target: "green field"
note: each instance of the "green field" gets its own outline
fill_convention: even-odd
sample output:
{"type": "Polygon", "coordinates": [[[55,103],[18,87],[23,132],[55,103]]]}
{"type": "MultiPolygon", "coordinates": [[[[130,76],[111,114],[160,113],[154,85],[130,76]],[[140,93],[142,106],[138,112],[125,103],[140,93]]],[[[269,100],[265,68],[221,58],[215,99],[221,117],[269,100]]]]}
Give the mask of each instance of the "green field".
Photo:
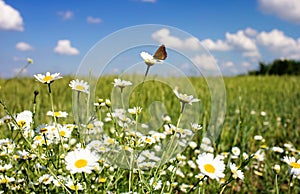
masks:
{"type": "MultiPolygon", "coordinates": [[[[146,170],[141,173],[117,168],[112,171],[106,165],[101,171],[93,172],[92,177],[103,177],[103,181],[95,180],[83,174],[78,174],[71,176],[73,181],[81,183],[85,189],[77,192],[104,192],[111,191],[116,193],[132,191],[140,193],[188,193],[189,189],[183,187],[196,189],[190,193],[210,193],[221,192],[222,188],[224,193],[300,193],[300,176],[292,177],[289,173],[289,165],[282,161],[283,156],[292,156],[300,160],[300,77],[286,76],[241,76],[239,77],[225,77],[224,81],[226,89],[226,114],[221,133],[217,142],[213,142],[214,154],[230,154],[232,148],[237,147],[249,155],[257,153],[264,158],[258,160],[256,156],[246,163],[241,153],[236,160],[230,157],[224,159],[226,165],[233,161],[239,166],[244,173],[244,180],[234,180],[227,184],[210,179],[198,181],[195,175],[199,174],[199,169],[194,169],[187,165],[188,160],[194,160],[197,156],[189,146],[183,153],[187,158],[171,162],[154,170],[146,170]],[[155,190],[149,183],[151,176],[162,182],[162,188],[155,190]],[[184,176],[167,171],[168,165],[172,165],[180,169],[184,176]],[[273,169],[274,164],[279,164],[281,168],[277,175],[273,169]],[[284,149],[283,153],[279,153],[273,150],[274,145],[284,149]],[[255,140],[254,136],[262,136],[263,140],[255,140]],[[156,173],[164,170],[166,175],[156,173]]],[[[34,121],[35,127],[52,122],[53,118],[46,115],[51,109],[51,104],[46,85],[38,82],[33,78],[18,78],[9,80],[0,80],[0,99],[12,116],[25,110],[33,111],[34,91],[38,91],[34,121]]],[[[14,171],[10,170],[2,175],[24,179],[24,183],[15,181],[1,184],[0,189],[4,191],[13,193],[19,191],[12,185],[19,185],[24,192],[34,191],[39,192],[69,192],[64,187],[54,186],[40,186],[36,188],[25,185],[40,183],[36,179],[47,172],[31,170],[30,160],[23,161],[9,159],[7,155],[3,155],[1,165],[8,163],[13,165],[14,171]],[[19,164],[22,168],[15,169],[19,164]],[[19,172],[25,172],[26,176],[19,172]]],[[[172,121],[179,117],[179,109],[180,105],[171,89],[162,84],[149,81],[145,83],[141,91],[135,91],[130,100],[129,108],[135,106],[139,95],[142,96],[140,100],[144,115],[141,119],[148,120],[147,108],[152,101],[163,101],[167,109],[172,115],[172,121]]],[[[72,108],[72,90],[68,85],[71,80],[70,76],[56,81],[51,84],[55,111],[66,111],[69,115],[65,118],[60,118],[58,123],[74,123],[72,108]]],[[[196,121],[204,127],[193,139],[199,149],[210,118],[210,94],[204,78],[189,78],[197,92],[201,105],[200,120],[196,121]]],[[[96,92],[97,99],[101,98],[105,99],[110,97],[113,86],[113,75],[99,79],[96,92]]],[[[26,141],[14,131],[10,131],[6,124],[2,122],[1,131],[1,138],[12,137],[16,134],[16,138],[20,144],[15,149],[21,149],[23,144],[26,149],[31,150],[30,146],[25,146],[26,142],[33,143],[32,139],[26,141]]],[[[58,172],[57,168],[49,162],[38,161],[51,169],[55,175],[67,176],[68,172],[63,164],[60,168],[63,172],[58,172]]],[[[52,147],[49,151],[47,147],[41,147],[39,153],[51,154],[61,152],[59,148],[52,147]]],[[[2,105],[0,111],[0,118],[4,117],[7,113],[2,105]]],[[[230,180],[230,170],[227,165],[225,180],[230,180]]],[[[294,167],[300,171],[300,164],[294,167]]],[[[106,126],[113,127],[112,123],[106,126]]],[[[74,131],[72,136],[77,137],[74,131]]],[[[104,164],[100,162],[101,169],[104,164]]]]}

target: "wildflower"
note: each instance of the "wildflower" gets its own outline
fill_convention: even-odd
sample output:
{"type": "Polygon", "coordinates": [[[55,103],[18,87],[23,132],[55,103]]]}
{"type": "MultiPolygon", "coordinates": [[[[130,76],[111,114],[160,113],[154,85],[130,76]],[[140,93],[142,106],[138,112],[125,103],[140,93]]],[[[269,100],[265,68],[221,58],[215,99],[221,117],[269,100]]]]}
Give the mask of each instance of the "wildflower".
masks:
{"type": "Polygon", "coordinates": [[[280,147],[274,146],[273,148],[272,146],[272,151],[280,153],[283,153],[284,151],[284,149],[280,147]]]}
{"type": "Polygon", "coordinates": [[[73,90],[75,90],[79,92],[89,93],[89,87],[88,83],[83,80],[81,80],[75,79],[77,80],[72,80],[69,85],[72,89],[73,90]]]}
{"type": "Polygon", "coordinates": [[[193,130],[197,131],[202,129],[202,126],[196,123],[191,123],[191,126],[193,130]]]}
{"type": "Polygon", "coordinates": [[[174,89],[173,91],[179,100],[184,104],[188,103],[188,104],[192,105],[193,102],[199,102],[200,100],[196,98],[195,98],[191,95],[183,94],[178,92],[177,89],[174,89]]]}
{"type": "Polygon", "coordinates": [[[98,162],[97,164],[98,159],[95,154],[88,149],[77,149],[75,150],[70,152],[66,155],[65,159],[66,163],[66,167],[72,174],[77,173],[84,172],[90,174],[92,170],[93,170],[95,166],[98,166],[98,162]]]}
{"type": "Polygon", "coordinates": [[[189,147],[192,147],[190,148],[195,149],[197,147],[197,143],[193,141],[192,141],[188,143],[189,147]]]}
{"type": "Polygon", "coordinates": [[[150,180],[149,184],[150,182],[150,186],[151,184],[153,186],[154,190],[158,190],[162,188],[162,181],[160,180],[155,181],[153,176],[150,180]]]}
{"type": "Polygon", "coordinates": [[[280,169],[280,165],[276,164],[273,166],[273,170],[274,170],[276,174],[279,174],[281,167],[280,169]]]}
{"type": "Polygon", "coordinates": [[[254,140],[261,141],[265,140],[264,139],[261,135],[255,135],[254,138],[254,140]]]}
{"type": "Polygon", "coordinates": [[[289,173],[296,176],[300,175],[300,158],[297,162],[296,159],[293,157],[284,156],[283,161],[285,162],[289,165],[290,169],[289,168],[289,173]]]}
{"type": "Polygon", "coordinates": [[[109,109],[111,105],[111,101],[108,99],[105,100],[105,104],[109,109]]]}
{"type": "Polygon", "coordinates": [[[127,86],[129,86],[133,84],[129,81],[122,80],[118,78],[119,79],[114,79],[114,83],[113,81],[114,87],[118,87],[122,90],[121,91],[127,86]]]}
{"type": "Polygon", "coordinates": [[[83,188],[82,184],[78,183],[75,184],[77,185],[74,184],[72,180],[69,180],[66,184],[66,186],[70,188],[70,189],[75,191],[82,190],[83,190],[83,188]]]}
{"type": "Polygon", "coordinates": [[[140,55],[143,59],[146,64],[146,65],[151,66],[155,64],[156,62],[160,62],[158,60],[154,59],[154,57],[150,54],[146,52],[141,52],[140,55]]]}
{"type": "Polygon", "coordinates": [[[61,74],[59,73],[50,74],[50,72],[47,72],[46,75],[40,74],[34,75],[35,78],[42,83],[47,84],[49,84],[53,82],[58,79],[60,79],[63,77],[59,75],[61,74]]]}
{"type": "Polygon", "coordinates": [[[16,119],[15,119],[19,127],[24,128],[29,128],[31,123],[32,123],[33,119],[32,121],[32,117],[33,115],[31,111],[26,110],[22,112],[17,115],[16,119]]]}
{"type": "Polygon", "coordinates": [[[239,178],[239,179],[243,180],[244,179],[244,175],[242,171],[238,169],[239,168],[235,165],[237,164],[231,163],[230,164],[230,169],[232,173],[232,177],[235,179],[239,178]]]}
{"type": "Polygon", "coordinates": [[[139,107],[135,107],[131,109],[128,109],[128,112],[133,115],[140,114],[142,110],[142,108],[138,106],[139,107]]]}
{"type": "Polygon", "coordinates": [[[52,176],[48,174],[44,174],[43,176],[39,178],[39,182],[45,184],[46,185],[50,184],[53,180],[53,176],[52,176]]]}
{"type": "Polygon", "coordinates": [[[266,116],[266,112],[262,111],[260,113],[261,116],[266,116]]]}
{"type": "Polygon", "coordinates": [[[154,138],[150,136],[142,136],[141,138],[141,142],[151,145],[156,142],[154,138]]]}
{"type": "Polygon", "coordinates": [[[162,117],[162,118],[165,123],[170,123],[171,121],[171,117],[166,114],[165,113],[162,117]]]}
{"type": "Polygon", "coordinates": [[[240,154],[240,149],[237,147],[232,147],[231,152],[232,150],[233,155],[232,158],[236,159],[236,157],[237,159],[240,154]]]}
{"type": "Polygon", "coordinates": [[[47,116],[54,116],[58,118],[65,118],[69,115],[67,114],[69,113],[60,111],[51,112],[53,111],[48,111],[47,114],[47,116]]]}
{"type": "Polygon", "coordinates": [[[33,63],[33,59],[29,58],[27,58],[27,62],[28,64],[32,64],[33,63]]]}
{"type": "Polygon", "coordinates": [[[6,165],[1,166],[3,165],[0,165],[0,172],[5,172],[13,167],[12,166],[11,164],[4,164],[6,165]]]}
{"type": "Polygon", "coordinates": [[[225,176],[225,174],[223,173],[225,169],[225,165],[224,163],[218,156],[214,158],[214,155],[210,153],[204,153],[200,155],[198,155],[196,162],[198,165],[198,167],[203,174],[211,178],[212,179],[216,179],[218,182],[220,178],[224,178],[225,176]]]}

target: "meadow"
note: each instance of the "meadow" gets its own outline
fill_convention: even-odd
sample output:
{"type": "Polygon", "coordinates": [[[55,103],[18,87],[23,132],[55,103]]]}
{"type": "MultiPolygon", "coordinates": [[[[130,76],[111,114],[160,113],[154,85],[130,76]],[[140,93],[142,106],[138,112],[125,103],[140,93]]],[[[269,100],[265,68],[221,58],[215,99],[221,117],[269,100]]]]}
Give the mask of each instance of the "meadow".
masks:
{"type": "MultiPolygon", "coordinates": [[[[116,142],[130,155],[129,160],[134,158],[134,150],[162,150],[170,148],[164,141],[169,138],[172,146],[177,145],[172,143],[187,134],[177,131],[182,112],[178,107],[182,106],[182,99],[177,99],[172,89],[161,84],[150,81],[144,83],[142,90],[133,94],[130,100],[129,108],[134,108],[138,99],[143,110],[138,108],[128,111],[132,117],[126,116],[125,121],[111,108],[114,101],[109,102],[115,76],[104,76],[98,83],[96,93],[95,106],[97,121],[80,126],[76,125],[72,108],[72,89],[68,86],[73,77],[64,77],[51,83],[51,95],[49,95],[49,88],[32,77],[8,79],[0,79],[0,119],[0,159],[0,192],[5,193],[166,193],[300,193],[300,126],[300,76],[253,76],[223,77],[226,88],[226,114],[221,133],[217,142],[211,141],[205,136],[210,117],[210,94],[204,78],[189,78],[195,89],[201,105],[200,118],[197,126],[190,129],[195,134],[190,141],[183,141],[186,145],[184,151],[173,158],[167,157],[163,154],[157,160],[159,165],[152,165],[151,161],[156,155],[151,152],[146,155],[147,166],[131,161],[129,166],[124,168],[116,163],[112,164],[104,160],[112,157],[108,150],[113,150],[116,142]],[[165,118],[163,126],[154,134],[141,135],[129,129],[137,127],[137,121],[150,119],[146,109],[152,101],[161,100],[163,97],[167,111],[173,113],[170,119],[165,118]],[[84,140],[94,130],[94,136],[101,135],[101,142],[88,151],[91,146],[84,140]],[[72,166],[72,162],[83,161],[85,154],[91,154],[94,150],[97,154],[81,164],[85,167],[72,166]],[[29,110],[33,115],[22,123],[18,120],[24,110],[29,110]],[[54,110],[68,113],[68,115],[60,114],[50,116],[46,113],[54,110]],[[210,170],[207,166],[211,159],[210,170]],[[155,144],[163,146],[158,149],[155,144]],[[111,135],[104,137],[102,133],[111,135]],[[81,153],[83,158],[77,158],[81,153]],[[207,164],[202,164],[205,158],[207,164]]],[[[126,164],[126,156],[121,154],[116,160],[126,164]]],[[[124,112],[120,115],[125,116],[124,112]]]]}

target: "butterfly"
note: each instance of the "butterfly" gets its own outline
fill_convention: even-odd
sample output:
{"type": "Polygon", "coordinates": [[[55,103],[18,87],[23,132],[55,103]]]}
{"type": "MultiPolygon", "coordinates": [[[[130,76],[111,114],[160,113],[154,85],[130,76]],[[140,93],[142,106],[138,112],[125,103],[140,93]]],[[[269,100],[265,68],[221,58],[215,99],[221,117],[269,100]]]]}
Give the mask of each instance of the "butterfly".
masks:
{"type": "Polygon", "coordinates": [[[156,51],[154,55],[153,56],[154,59],[161,60],[165,60],[167,58],[167,54],[166,49],[164,45],[161,45],[156,51]]]}

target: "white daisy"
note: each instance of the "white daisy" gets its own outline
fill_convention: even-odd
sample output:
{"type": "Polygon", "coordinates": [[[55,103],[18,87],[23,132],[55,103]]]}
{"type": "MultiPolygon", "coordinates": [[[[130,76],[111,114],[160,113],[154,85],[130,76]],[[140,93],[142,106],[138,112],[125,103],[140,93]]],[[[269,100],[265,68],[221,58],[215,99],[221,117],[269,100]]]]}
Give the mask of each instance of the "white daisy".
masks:
{"type": "Polygon", "coordinates": [[[140,55],[143,59],[146,64],[146,65],[151,66],[158,62],[160,62],[156,59],[150,54],[146,52],[141,52],[140,55]]]}
{"type": "Polygon", "coordinates": [[[192,105],[193,102],[199,102],[200,100],[196,98],[195,98],[191,95],[190,95],[179,93],[177,89],[173,90],[173,91],[179,100],[184,104],[188,103],[188,104],[192,105]]]}
{"type": "Polygon", "coordinates": [[[72,89],[73,90],[79,91],[80,92],[89,93],[89,87],[88,83],[83,80],[81,80],[75,79],[77,80],[72,80],[69,85],[72,89]]]}
{"type": "Polygon", "coordinates": [[[119,79],[114,79],[114,83],[113,81],[114,87],[118,87],[122,89],[121,90],[127,86],[133,85],[132,84],[130,81],[122,80],[118,78],[119,79]]]}
{"type": "Polygon", "coordinates": [[[66,155],[65,159],[66,163],[66,167],[72,174],[84,172],[90,174],[95,167],[98,167],[98,159],[96,155],[88,149],[77,149],[75,150],[70,152],[66,155]]]}
{"type": "Polygon", "coordinates": [[[155,177],[152,177],[149,182],[151,186],[152,185],[154,189],[154,190],[158,190],[162,188],[162,181],[160,180],[155,181],[154,178],[155,177]]]}
{"type": "Polygon", "coordinates": [[[296,159],[293,157],[284,156],[283,161],[287,163],[288,164],[290,168],[289,170],[290,174],[297,176],[300,175],[300,158],[297,162],[296,159]]]}
{"type": "Polygon", "coordinates": [[[45,174],[39,178],[39,182],[46,185],[50,184],[53,180],[53,176],[52,176],[48,174],[45,174]]]}
{"type": "Polygon", "coordinates": [[[218,157],[214,158],[214,155],[210,153],[204,153],[200,155],[198,155],[196,162],[198,165],[198,167],[203,174],[206,175],[212,179],[216,179],[218,182],[220,178],[224,178],[225,176],[225,174],[223,173],[225,169],[225,165],[223,161],[218,157]]]}
{"type": "Polygon", "coordinates": [[[45,75],[41,74],[34,75],[35,78],[42,83],[47,84],[49,84],[53,82],[58,79],[60,79],[63,77],[59,75],[61,74],[59,73],[50,74],[50,72],[47,72],[45,75]]]}
{"type": "Polygon", "coordinates": [[[231,151],[233,155],[232,156],[233,159],[235,159],[239,157],[240,153],[241,152],[239,147],[232,147],[231,151]]]}
{"type": "Polygon", "coordinates": [[[131,109],[128,109],[128,112],[133,115],[140,114],[142,110],[142,107],[138,107],[140,106],[136,107],[135,107],[131,109]]]}
{"type": "Polygon", "coordinates": [[[22,112],[17,115],[16,119],[15,119],[19,127],[24,128],[30,128],[30,124],[31,124],[33,120],[32,119],[33,115],[31,111],[26,110],[22,112]]]}
{"type": "Polygon", "coordinates": [[[47,114],[47,116],[54,116],[58,118],[65,118],[69,115],[67,114],[69,113],[61,111],[57,111],[51,112],[53,111],[48,111],[47,114]]]}
{"type": "Polygon", "coordinates": [[[237,164],[231,163],[230,164],[230,168],[232,173],[232,177],[235,179],[239,178],[239,179],[243,180],[244,178],[244,173],[240,170],[238,168],[236,165],[237,164]]]}

